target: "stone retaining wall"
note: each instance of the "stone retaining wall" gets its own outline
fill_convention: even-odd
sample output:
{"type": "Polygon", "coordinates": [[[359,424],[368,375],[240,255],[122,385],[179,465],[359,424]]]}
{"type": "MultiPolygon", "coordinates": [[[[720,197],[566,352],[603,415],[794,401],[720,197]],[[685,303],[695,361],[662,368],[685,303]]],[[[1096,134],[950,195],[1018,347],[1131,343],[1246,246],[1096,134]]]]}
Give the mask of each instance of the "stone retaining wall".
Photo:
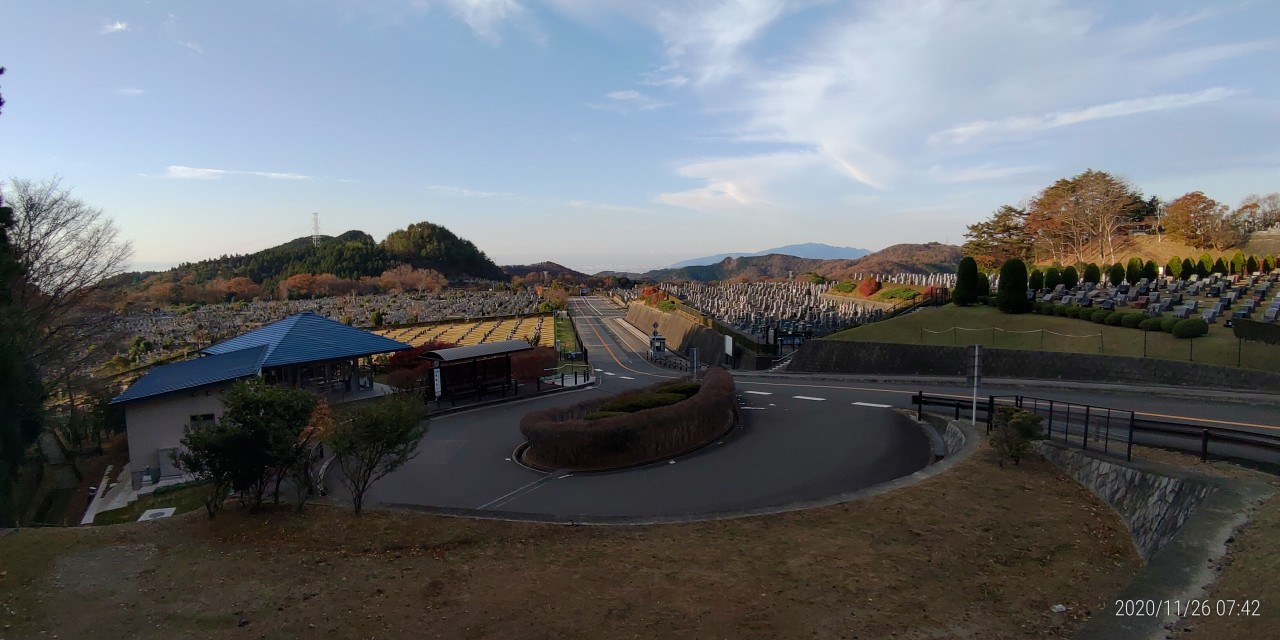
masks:
{"type": "MultiPolygon", "coordinates": [[[[1068,380],[1186,386],[1280,392],[1280,374],[1268,372],[1162,359],[1124,356],[984,348],[983,375],[990,378],[1068,380]]],[[[972,347],[922,345],[831,340],[810,340],[803,345],[788,367],[788,371],[883,375],[963,376],[972,352],[972,347]]]]}
{"type": "Polygon", "coordinates": [[[1154,554],[1171,540],[1204,499],[1216,490],[1214,486],[1192,477],[1177,477],[1145,471],[1132,464],[1100,457],[1053,442],[1041,441],[1037,445],[1046,458],[1115,509],[1126,523],[1136,548],[1145,561],[1150,561],[1154,554]]]}
{"type": "Polygon", "coordinates": [[[950,421],[942,435],[945,448],[945,456],[951,456],[964,447],[966,443],[966,437],[964,431],[958,425],[956,421],[950,421]]]}

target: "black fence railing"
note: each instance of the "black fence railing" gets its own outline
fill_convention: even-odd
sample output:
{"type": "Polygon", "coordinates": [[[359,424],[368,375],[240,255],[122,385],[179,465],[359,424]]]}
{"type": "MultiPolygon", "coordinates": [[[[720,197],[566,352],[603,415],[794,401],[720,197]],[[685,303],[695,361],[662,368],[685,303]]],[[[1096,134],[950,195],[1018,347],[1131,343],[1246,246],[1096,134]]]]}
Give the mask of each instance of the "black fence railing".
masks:
{"type": "MultiPolygon", "coordinates": [[[[1043,417],[1044,437],[1084,449],[1131,459],[1133,444],[1176,450],[1198,454],[1202,460],[1216,458],[1240,460],[1260,464],[1272,469],[1280,469],[1280,430],[1269,432],[1261,425],[1253,429],[1156,418],[1143,415],[1135,411],[1028,396],[988,396],[978,400],[975,421],[984,422],[990,434],[997,406],[1014,406],[1043,417]]],[[[970,415],[972,400],[920,393],[912,395],[911,401],[916,407],[918,416],[922,417],[926,407],[944,408],[957,419],[970,415]]]]}

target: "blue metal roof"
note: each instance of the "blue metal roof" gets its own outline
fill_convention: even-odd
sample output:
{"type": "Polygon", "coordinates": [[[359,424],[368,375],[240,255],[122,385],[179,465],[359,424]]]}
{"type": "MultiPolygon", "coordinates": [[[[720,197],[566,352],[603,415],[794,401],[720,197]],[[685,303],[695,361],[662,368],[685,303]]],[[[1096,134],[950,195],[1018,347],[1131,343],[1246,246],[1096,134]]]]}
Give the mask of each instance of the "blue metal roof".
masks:
{"type": "Polygon", "coordinates": [[[223,354],[207,356],[187,361],[155,367],[109,402],[113,404],[142,399],[256,375],[260,372],[262,360],[268,350],[264,345],[223,354]]]}
{"type": "Polygon", "coordinates": [[[203,353],[214,355],[230,353],[253,347],[266,346],[267,355],[261,364],[263,368],[310,362],[324,361],[411,349],[410,345],[386,338],[306,311],[204,349],[203,353]]]}

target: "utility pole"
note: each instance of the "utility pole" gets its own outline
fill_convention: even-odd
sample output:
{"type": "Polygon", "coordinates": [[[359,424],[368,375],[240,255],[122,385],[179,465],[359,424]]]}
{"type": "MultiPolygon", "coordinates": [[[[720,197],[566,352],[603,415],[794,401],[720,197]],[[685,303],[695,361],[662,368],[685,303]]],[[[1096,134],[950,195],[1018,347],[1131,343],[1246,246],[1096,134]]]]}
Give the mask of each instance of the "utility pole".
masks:
{"type": "Polygon", "coordinates": [[[312,237],[313,247],[318,247],[320,242],[320,227],[318,213],[312,213],[313,218],[312,223],[312,237]]]}

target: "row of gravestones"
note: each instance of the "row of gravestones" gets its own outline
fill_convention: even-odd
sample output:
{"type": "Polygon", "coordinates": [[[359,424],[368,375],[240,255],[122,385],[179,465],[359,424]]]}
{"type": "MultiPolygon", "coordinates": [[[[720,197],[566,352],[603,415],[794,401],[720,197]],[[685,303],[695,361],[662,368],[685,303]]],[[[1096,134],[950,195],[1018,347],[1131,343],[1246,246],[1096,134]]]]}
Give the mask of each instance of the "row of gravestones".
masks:
{"type": "Polygon", "coordinates": [[[1174,278],[1165,278],[1152,281],[1144,278],[1134,285],[1125,283],[1114,287],[1101,287],[1087,282],[1070,289],[1060,284],[1047,293],[1028,290],[1029,299],[1040,295],[1041,302],[1099,308],[1106,310],[1129,308],[1154,317],[1168,312],[1178,318],[1199,317],[1209,323],[1214,323],[1221,317],[1252,319],[1255,312],[1260,312],[1262,322],[1276,322],[1280,314],[1280,287],[1275,286],[1280,279],[1280,269],[1267,274],[1256,274],[1248,276],[1213,274],[1203,279],[1193,275],[1185,281],[1174,278]],[[1274,296],[1267,302],[1267,295],[1274,296]]]}
{"type": "Polygon", "coordinates": [[[835,302],[823,296],[832,289],[829,283],[786,282],[782,283],[705,283],[663,284],[661,288],[704,314],[764,342],[770,329],[785,333],[801,333],[820,336],[853,325],[873,321],[882,316],[883,312],[866,308],[857,304],[835,302]]]}

